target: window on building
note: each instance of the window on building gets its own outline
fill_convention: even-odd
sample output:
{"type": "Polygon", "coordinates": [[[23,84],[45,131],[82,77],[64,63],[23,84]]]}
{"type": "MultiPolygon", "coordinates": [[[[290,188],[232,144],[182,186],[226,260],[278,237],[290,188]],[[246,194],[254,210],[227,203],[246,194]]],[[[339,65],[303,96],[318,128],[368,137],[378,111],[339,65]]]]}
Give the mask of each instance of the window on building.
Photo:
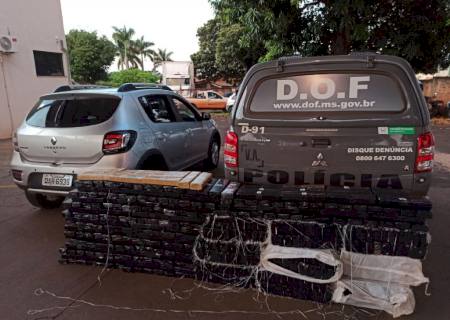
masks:
{"type": "Polygon", "coordinates": [[[64,76],[63,58],[62,53],[51,52],[39,51],[34,50],[33,52],[34,56],[36,71],[37,76],[64,76]]]}

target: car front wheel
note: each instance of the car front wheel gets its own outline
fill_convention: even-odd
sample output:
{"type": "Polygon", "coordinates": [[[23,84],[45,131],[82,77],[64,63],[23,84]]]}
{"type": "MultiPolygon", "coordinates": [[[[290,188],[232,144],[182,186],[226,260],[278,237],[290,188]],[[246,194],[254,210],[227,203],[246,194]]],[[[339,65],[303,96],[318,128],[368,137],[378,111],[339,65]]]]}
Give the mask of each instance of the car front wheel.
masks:
{"type": "Polygon", "coordinates": [[[25,193],[27,199],[33,206],[45,209],[52,209],[60,207],[63,201],[64,201],[64,197],[63,196],[59,196],[47,195],[26,191],[25,193]]]}
{"type": "Polygon", "coordinates": [[[205,161],[205,168],[208,169],[213,169],[217,168],[219,162],[220,152],[220,144],[218,139],[216,138],[215,138],[211,141],[208,152],[208,157],[205,161]]]}

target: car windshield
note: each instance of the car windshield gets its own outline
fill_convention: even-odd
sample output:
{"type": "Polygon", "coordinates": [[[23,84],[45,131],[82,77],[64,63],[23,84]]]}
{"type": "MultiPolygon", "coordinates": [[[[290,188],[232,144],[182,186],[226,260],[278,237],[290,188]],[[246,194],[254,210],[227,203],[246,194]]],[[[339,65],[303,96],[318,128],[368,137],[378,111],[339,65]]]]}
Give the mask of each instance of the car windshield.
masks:
{"type": "Polygon", "coordinates": [[[120,98],[116,97],[78,97],[73,99],[58,99],[52,100],[44,99],[39,101],[27,116],[26,123],[33,126],[40,127],[79,127],[93,125],[101,123],[109,119],[117,108],[120,102],[120,98]]]}

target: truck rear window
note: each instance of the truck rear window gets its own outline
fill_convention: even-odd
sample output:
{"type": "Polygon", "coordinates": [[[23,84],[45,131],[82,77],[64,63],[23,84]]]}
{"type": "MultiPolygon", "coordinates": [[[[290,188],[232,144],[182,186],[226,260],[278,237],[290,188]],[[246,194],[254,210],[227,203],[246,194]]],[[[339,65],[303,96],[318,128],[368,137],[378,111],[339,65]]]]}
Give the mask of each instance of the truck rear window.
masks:
{"type": "Polygon", "coordinates": [[[93,125],[101,123],[109,119],[117,108],[120,102],[120,98],[112,97],[80,97],[73,99],[49,100],[40,100],[31,111],[27,117],[26,123],[33,126],[42,127],[79,127],[93,125]]]}
{"type": "Polygon", "coordinates": [[[302,112],[399,112],[405,108],[405,104],[402,91],[396,81],[387,75],[375,74],[315,74],[301,75],[279,78],[271,78],[264,80],[258,85],[250,102],[250,112],[288,112],[293,113],[302,112]]]}

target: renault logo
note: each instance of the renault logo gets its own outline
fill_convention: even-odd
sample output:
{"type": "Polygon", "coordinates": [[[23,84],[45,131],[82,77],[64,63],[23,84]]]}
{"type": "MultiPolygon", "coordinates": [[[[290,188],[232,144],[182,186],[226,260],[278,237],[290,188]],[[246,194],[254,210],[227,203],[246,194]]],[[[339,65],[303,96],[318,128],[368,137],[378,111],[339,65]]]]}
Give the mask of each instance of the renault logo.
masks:
{"type": "Polygon", "coordinates": [[[319,153],[317,156],[316,161],[315,159],[312,163],[312,166],[315,167],[321,166],[324,167],[328,166],[326,160],[325,162],[324,157],[322,153],[319,153]]]}
{"type": "Polygon", "coordinates": [[[57,141],[56,137],[52,137],[50,141],[52,145],[54,145],[58,142],[57,141]]]}

